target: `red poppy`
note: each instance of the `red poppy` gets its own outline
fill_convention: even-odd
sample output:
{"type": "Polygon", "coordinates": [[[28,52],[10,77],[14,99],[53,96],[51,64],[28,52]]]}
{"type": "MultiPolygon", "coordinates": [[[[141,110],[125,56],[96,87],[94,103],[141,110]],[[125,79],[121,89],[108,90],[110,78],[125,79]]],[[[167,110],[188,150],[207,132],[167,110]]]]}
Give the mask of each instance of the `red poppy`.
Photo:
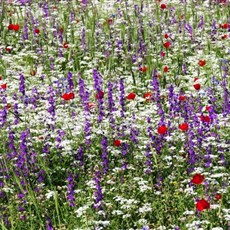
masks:
{"type": "Polygon", "coordinates": [[[206,111],[210,111],[212,107],[211,106],[207,106],[205,107],[206,111]]]}
{"type": "Polygon", "coordinates": [[[169,42],[171,41],[168,41],[164,43],[164,47],[167,49],[170,48],[171,43],[169,42]]]}
{"type": "Polygon", "coordinates": [[[14,24],[9,24],[8,26],[8,30],[14,30],[14,24]]]}
{"type": "Polygon", "coordinates": [[[112,25],[111,24],[113,23],[113,19],[111,18],[108,19],[108,24],[112,25]]]}
{"type": "Polygon", "coordinates": [[[67,49],[68,48],[68,44],[66,42],[63,44],[63,48],[67,49]]]}
{"type": "Polygon", "coordinates": [[[68,101],[69,100],[74,99],[74,93],[72,92],[68,93],[66,93],[62,95],[62,97],[63,99],[68,101]]]}
{"type": "Polygon", "coordinates": [[[11,104],[7,104],[6,106],[6,110],[7,108],[8,110],[12,107],[11,104]]]}
{"type": "Polygon", "coordinates": [[[96,95],[96,97],[95,95],[96,99],[102,99],[104,96],[104,92],[103,91],[99,91],[96,95]]]}
{"type": "Polygon", "coordinates": [[[113,144],[115,145],[113,146],[120,146],[121,144],[121,140],[117,139],[118,140],[114,140],[113,144]]]}
{"type": "Polygon", "coordinates": [[[226,34],[222,36],[221,37],[222,41],[223,40],[227,38],[227,34],[226,34]]]}
{"type": "Polygon", "coordinates": [[[228,29],[229,26],[228,23],[226,23],[222,25],[224,29],[228,29]]]}
{"type": "Polygon", "coordinates": [[[206,61],[204,60],[199,60],[198,65],[199,63],[199,66],[203,67],[206,63],[206,61]]]}
{"type": "Polygon", "coordinates": [[[219,200],[222,198],[222,195],[218,193],[218,194],[215,195],[215,197],[218,201],[219,200]]]}
{"type": "Polygon", "coordinates": [[[197,84],[192,85],[194,86],[194,87],[197,91],[200,90],[201,86],[198,82],[197,84]]]}
{"type": "Polygon", "coordinates": [[[147,67],[145,66],[143,66],[138,69],[143,73],[145,73],[147,71],[147,67]]]}
{"type": "Polygon", "coordinates": [[[6,83],[2,84],[1,87],[2,89],[6,89],[7,85],[6,83]]]}
{"type": "Polygon", "coordinates": [[[161,57],[163,58],[164,57],[166,53],[162,51],[160,54],[161,57]]]}
{"type": "Polygon", "coordinates": [[[158,130],[158,134],[162,134],[162,135],[166,133],[167,131],[167,127],[164,125],[163,125],[159,127],[158,130]]]}
{"type": "Polygon", "coordinates": [[[186,123],[183,123],[179,125],[179,129],[183,131],[187,131],[189,127],[190,126],[186,123]]]}
{"type": "Polygon", "coordinates": [[[202,200],[198,200],[196,204],[196,207],[198,211],[202,211],[206,209],[209,209],[210,207],[210,206],[209,202],[204,199],[200,199],[202,200]]]}
{"type": "Polygon", "coordinates": [[[209,116],[208,115],[204,116],[202,116],[204,115],[200,116],[200,120],[203,122],[205,122],[209,123],[211,120],[209,116]]]}
{"type": "Polygon", "coordinates": [[[182,95],[179,96],[179,101],[184,101],[186,98],[186,96],[182,95]]]}
{"type": "Polygon", "coordinates": [[[197,185],[201,184],[204,180],[204,176],[200,174],[195,174],[192,179],[191,182],[197,185]]]}
{"type": "Polygon", "coordinates": [[[20,29],[20,25],[19,24],[15,24],[13,28],[14,31],[18,31],[20,29]]]}
{"type": "Polygon", "coordinates": [[[35,28],[34,32],[37,34],[41,33],[40,32],[40,29],[36,28],[35,28]]]}
{"type": "Polygon", "coordinates": [[[194,78],[194,82],[195,82],[200,79],[196,77],[194,78]]]}
{"type": "Polygon", "coordinates": [[[129,93],[126,98],[126,99],[130,100],[134,100],[136,96],[136,94],[132,92],[133,93],[129,93]]]}
{"type": "Polygon", "coordinates": [[[165,66],[163,70],[165,74],[166,73],[167,73],[169,69],[168,66],[165,66]]]}
{"type": "Polygon", "coordinates": [[[166,10],[167,6],[166,4],[162,4],[161,3],[160,8],[164,10],[165,8],[166,10]]]}
{"type": "Polygon", "coordinates": [[[166,34],[164,36],[165,39],[169,38],[169,36],[170,35],[166,34]]]}
{"type": "Polygon", "coordinates": [[[9,24],[8,27],[9,31],[10,30],[18,31],[20,29],[20,25],[18,24],[9,24]]]}
{"type": "Polygon", "coordinates": [[[146,92],[148,93],[144,93],[143,97],[148,101],[152,99],[151,98],[153,94],[152,92],[146,92]]]}
{"type": "Polygon", "coordinates": [[[10,52],[12,49],[8,47],[7,47],[4,49],[8,52],[10,52]]]}

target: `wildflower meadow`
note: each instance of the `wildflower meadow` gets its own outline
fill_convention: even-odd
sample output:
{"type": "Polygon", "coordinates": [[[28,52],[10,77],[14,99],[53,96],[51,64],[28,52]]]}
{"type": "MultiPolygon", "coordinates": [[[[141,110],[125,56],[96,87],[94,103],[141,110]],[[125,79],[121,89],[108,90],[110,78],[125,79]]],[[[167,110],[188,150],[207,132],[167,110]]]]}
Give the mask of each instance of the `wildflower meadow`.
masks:
{"type": "Polygon", "coordinates": [[[229,183],[230,165],[230,1],[224,0],[0,0],[0,184],[0,229],[7,230],[165,230],[230,230],[230,188],[229,183]]]}

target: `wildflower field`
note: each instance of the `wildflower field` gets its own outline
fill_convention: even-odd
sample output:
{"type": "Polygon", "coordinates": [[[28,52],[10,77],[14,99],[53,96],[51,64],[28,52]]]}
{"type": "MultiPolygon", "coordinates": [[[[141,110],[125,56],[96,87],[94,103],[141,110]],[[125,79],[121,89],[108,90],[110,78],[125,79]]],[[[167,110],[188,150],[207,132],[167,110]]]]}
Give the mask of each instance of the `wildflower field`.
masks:
{"type": "Polygon", "coordinates": [[[230,144],[230,3],[226,0],[161,0],[64,0],[0,0],[0,201],[0,229],[5,230],[101,230],[132,230],[230,230],[230,188],[229,184],[230,144]]]}

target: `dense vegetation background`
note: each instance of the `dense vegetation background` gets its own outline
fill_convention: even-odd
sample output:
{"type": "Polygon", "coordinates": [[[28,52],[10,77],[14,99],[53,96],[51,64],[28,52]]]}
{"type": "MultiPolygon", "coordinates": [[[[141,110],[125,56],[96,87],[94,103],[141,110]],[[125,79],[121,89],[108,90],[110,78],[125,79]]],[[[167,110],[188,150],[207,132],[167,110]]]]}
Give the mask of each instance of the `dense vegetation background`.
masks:
{"type": "Polygon", "coordinates": [[[128,1],[124,0],[110,1],[68,0],[70,1],[1,0],[0,33],[1,37],[0,50],[0,219],[1,229],[70,229],[172,229],[176,230],[195,229],[227,230],[230,226],[229,189],[230,110],[229,79],[230,48],[229,44],[230,26],[230,4],[226,1],[180,1],[176,0],[160,1],[128,1]]]}

